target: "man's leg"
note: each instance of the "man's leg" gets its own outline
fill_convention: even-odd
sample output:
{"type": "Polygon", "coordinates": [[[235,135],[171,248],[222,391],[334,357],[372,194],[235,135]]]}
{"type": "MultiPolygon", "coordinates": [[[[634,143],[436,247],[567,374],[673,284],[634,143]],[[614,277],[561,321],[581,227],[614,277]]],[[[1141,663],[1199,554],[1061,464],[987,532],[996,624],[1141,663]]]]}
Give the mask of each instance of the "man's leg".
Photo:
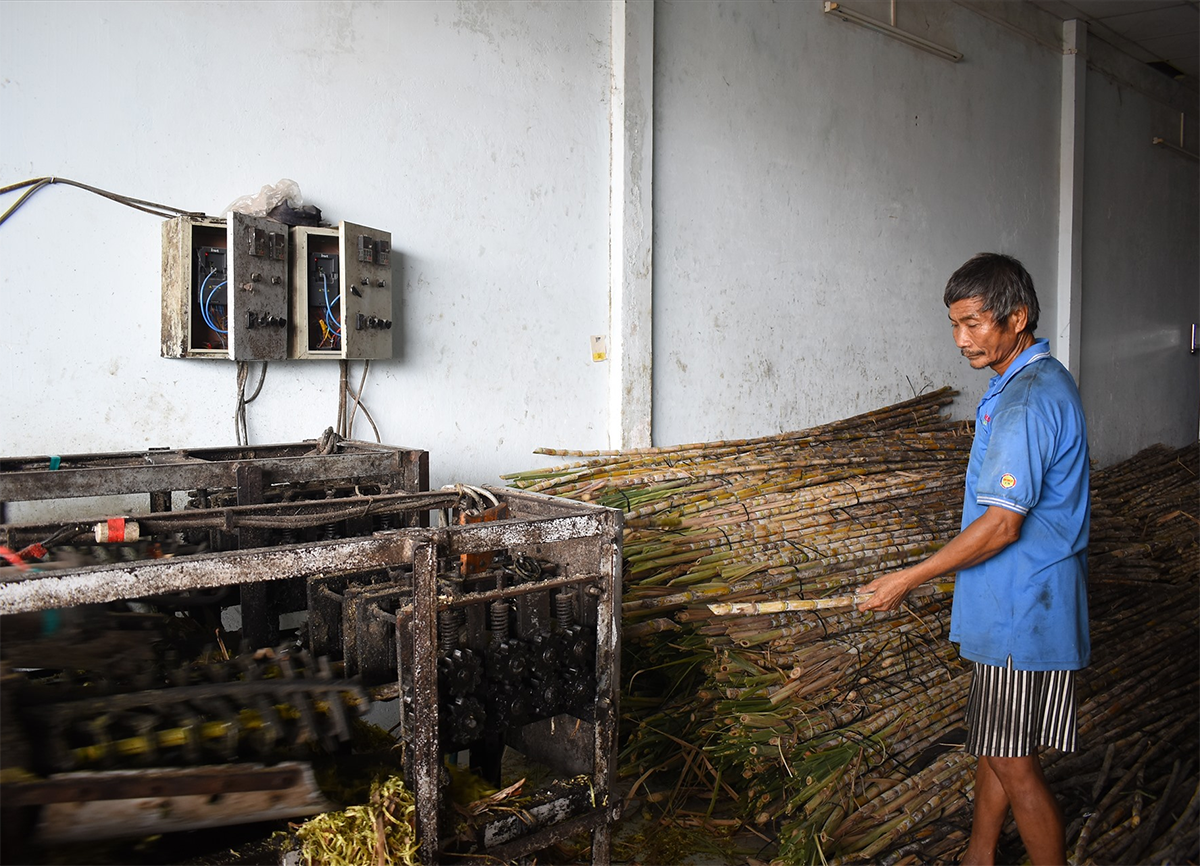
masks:
{"type": "Polygon", "coordinates": [[[1017,828],[1033,866],[1048,864],[1063,866],[1066,862],[1064,823],[1061,810],[1043,775],[1039,758],[1036,751],[1031,755],[1011,758],[990,757],[986,759],[990,771],[1000,783],[1012,809],[1017,828]]]}
{"type": "Polygon", "coordinates": [[[979,755],[975,777],[973,817],[970,840],[961,862],[965,866],[991,866],[995,863],[996,849],[1010,805],[1008,795],[989,763],[993,759],[979,755]]]}

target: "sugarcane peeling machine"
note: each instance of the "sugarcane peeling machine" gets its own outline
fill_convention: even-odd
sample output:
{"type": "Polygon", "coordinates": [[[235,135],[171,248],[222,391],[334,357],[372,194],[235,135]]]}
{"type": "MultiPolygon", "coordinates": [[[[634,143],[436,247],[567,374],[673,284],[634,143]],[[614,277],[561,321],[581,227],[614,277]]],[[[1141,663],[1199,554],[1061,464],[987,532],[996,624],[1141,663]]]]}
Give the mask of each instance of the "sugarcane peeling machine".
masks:
{"type": "Polygon", "coordinates": [[[427,452],[330,437],[287,445],[0,459],[0,822],[8,849],[40,838],[84,840],[309,815],[336,808],[313,783],[313,752],[354,758],[356,721],[375,702],[395,702],[394,751],[414,800],[421,862],[431,863],[469,849],[507,861],[590,830],[593,862],[607,862],[619,798],[614,793],[618,707],[621,514],[615,510],[502,488],[457,486],[429,491],[427,452]],[[465,833],[449,816],[447,757],[470,758],[471,767],[497,787],[506,746],[554,770],[554,782],[493,820],[483,818],[465,833]]]}

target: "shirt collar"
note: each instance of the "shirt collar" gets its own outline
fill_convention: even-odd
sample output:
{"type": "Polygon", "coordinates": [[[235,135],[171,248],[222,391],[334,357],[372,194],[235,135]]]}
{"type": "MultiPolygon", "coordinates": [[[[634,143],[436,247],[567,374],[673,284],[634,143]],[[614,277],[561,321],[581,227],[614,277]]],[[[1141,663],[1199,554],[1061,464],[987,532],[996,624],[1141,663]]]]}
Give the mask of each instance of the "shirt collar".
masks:
{"type": "Polygon", "coordinates": [[[989,382],[989,393],[995,394],[1002,390],[1015,375],[1028,364],[1051,355],[1048,340],[1043,338],[1035,340],[1033,344],[1016,357],[1003,374],[992,377],[989,382]]]}

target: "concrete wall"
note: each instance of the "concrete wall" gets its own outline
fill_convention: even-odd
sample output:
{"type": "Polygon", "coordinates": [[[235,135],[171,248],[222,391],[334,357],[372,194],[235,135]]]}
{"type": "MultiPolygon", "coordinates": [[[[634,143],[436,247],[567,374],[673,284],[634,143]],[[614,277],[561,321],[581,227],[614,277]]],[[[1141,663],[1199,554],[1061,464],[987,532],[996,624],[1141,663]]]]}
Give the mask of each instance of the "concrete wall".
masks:
{"type": "MultiPolygon", "coordinates": [[[[294,178],[327,216],[390,229],[400,263],[397,357],[373,365],[365,397],[386,442],[429,449],[434,483],[494,481],[499,473],[558,461],[531,454],[538,445],[601,449],[609,445],[608,364],[593,364],[589,339],[609,323],[610,4],[601,2],[250,2],[0,2],[0,185],[50,173],[208,213],[281,177],[294,178]]],[[[820,2],[662,2],[654,7],[654,439],[657,444],[766,433],[828,421],[948,383],[962,390],[958,414],[969,415],[988,375],[970,371],[952,345],[939,295],[949,273],[970,254],[992,248],[1019,255],[1034,275],[1052,323],[1056,260],[1060,55],[954,4],[905,0],[899,24],[965,54],[957,65],[823,15],[820,2]]],[[[234,364],[159,358],[159,221],[66,186],[44,189],[0,229],[1,453],[8,455],[233,444],[234,364]]],[[[1155,305],[1195,310],[1196,169],[1162,162],[1176,157],[1143,146],[1137,94],[1089,89],[1089,135],[1119,134],[1110,149],[1088,145],[1087,221],[1109,227],[1085,236],[1085,354],[1084,384],[1097,453],[1116,459],[1161,437],[1178,444],[1195,435],[1195,364],[1190,392],[1150,374],[1117,385],[1131,361],[1103,368],[1106,347],[1120,345],[1128,298],[1154,291],[1155,305]],[[1179,405],[1191,424],[1149,422],[1179,405]],[[1102,216],[1132,197],[1129,220],[1102,216]]],[[[262,394],[248,409],[252,442],[313,438],[336,420],[337,365],[331,362],[272,362],[262,394]]],[[[1157,340],[1177,340],[1177,315],[1138,324],[1138,358],[1157,340]]]]}
{"type": "Polygon", "coordinates": [[[958,65],[824,14],[820,3],[727,2],[698,4],[668,0],[658,3],[655,151],[655,439],[661,443],[768,434],[824,422],[912,396],[915,391],[949,384],[963,391],[956,412],[970,416],[990,374],[972,372],[953,345],[941,296],[949,273],[977,251],[998,250],[1021,258],[1040,287],[1047,323],[1053,322],[1057,211],[1057,151],[1060,57],[951,3],[901,3],[898,24],[967,55],[958,65]]]}
{"type": "MultiPolygon", "coordinates": [[[[1153,136],[1179,143],[1179,113],[1102,74],[1091,73],[1087,85],[1087,138],[1085,164],[1082,375],[1080,385],[1088,417],[1093,456],[1103,465],[1122,459],[1151,443],[1185,444],[1197,438],[1200,401],[1200,354],[1190,354],[1191,324],[1200,321],[1200,211],[1197,201],[1200,178],[1195,160],[1151,143],[1153,136]]],[[[1194,153],[1197,140],[1194,114],[1185,133],[1185,141],[1194,153]]]]}
{"type": "MultiPolygon", "coordinates": [[[[604,3],[272,2],[6,2],[0,8],[0,184],[51,173],[175,206],[217,213],[236,197],[289,176],[331,221],[347,219],[392,231],[401,296],[396,360],[374,364],[364,397],[387,442],[429,449],[434,483],[495,481],[498,473],[538,465],[531,451],[540,445],[606,447],[606,365],[592,363],[589,337],[607,331],[609,10],[604,3]]],[[[233,362],[159,358],[160,221],[80,191],[57,185],[39,192],[0,231],[4,410],[0,415],[0,453],[11,455],[234,444],[235,371],[233,362]]],[[[338,364],[324,361],[271,363],[261,397],[247,409],[252,443],[314,438],[336,421],[338,364]]],[[[360,413],[354,433],[373,439],[360,413]]]]}

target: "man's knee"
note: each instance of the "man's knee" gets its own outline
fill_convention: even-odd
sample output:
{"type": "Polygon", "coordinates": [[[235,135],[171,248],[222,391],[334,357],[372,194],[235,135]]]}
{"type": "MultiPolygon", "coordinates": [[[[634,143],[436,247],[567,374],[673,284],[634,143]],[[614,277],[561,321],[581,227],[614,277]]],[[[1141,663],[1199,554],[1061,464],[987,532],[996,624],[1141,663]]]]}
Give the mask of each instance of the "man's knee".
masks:
{"type": "Polygon", "coordinates": [[[1030,785],[1040,786],[1044,784],[1040,763],[1037,754],[1015,757],[981,756],[979,762],[986,762],[987,766],[997,777],[1006,790],[1018,789],[1030,785]]]}

